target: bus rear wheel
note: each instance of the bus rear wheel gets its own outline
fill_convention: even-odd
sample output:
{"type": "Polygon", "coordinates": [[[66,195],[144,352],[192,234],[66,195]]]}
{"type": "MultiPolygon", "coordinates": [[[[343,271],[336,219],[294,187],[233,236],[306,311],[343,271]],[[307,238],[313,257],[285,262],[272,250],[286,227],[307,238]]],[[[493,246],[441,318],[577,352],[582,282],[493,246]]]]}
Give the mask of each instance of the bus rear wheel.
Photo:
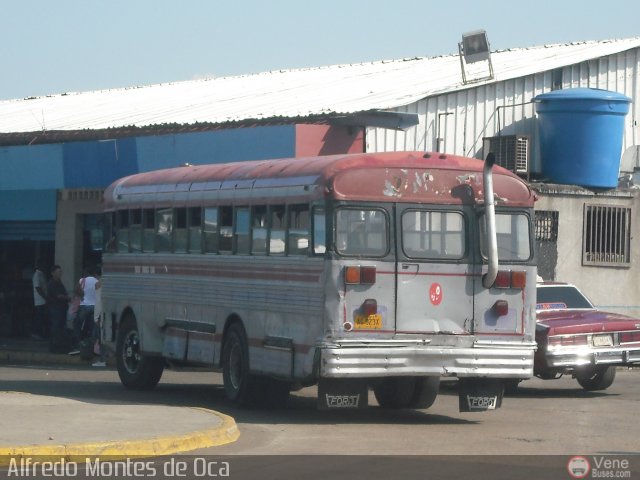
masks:
{"type": "Polygon", "coordinates": [[[259,382],[257,377],[250,373],[249,362],[248,341],[244,329],[241,324],[236,322],[230,325],[226,334],[222,352],[223,381],[226,396],[232,402],[241,405],[248,405],[255,402],[259,382]]]}
{"type": "Polygon", "coordinates": [[[374,394],[381,408],[392,409],[410,408],[421,409],[429,408],[434,402],[438,394],[440,381],[440,377],[389,377],[381,380],[373,385],[374,394]]]}
{"type": "Polygon", "coordinates": [[[162,375],[164,368],[164,362],[162,358],[141,355],[139,333],[135,318],[129,314],[124,317],[119,327],[116,348],[116,357],[118,374],[122,383],[126,388],[134,390],[151,390],[156,386],[162,375]]]}

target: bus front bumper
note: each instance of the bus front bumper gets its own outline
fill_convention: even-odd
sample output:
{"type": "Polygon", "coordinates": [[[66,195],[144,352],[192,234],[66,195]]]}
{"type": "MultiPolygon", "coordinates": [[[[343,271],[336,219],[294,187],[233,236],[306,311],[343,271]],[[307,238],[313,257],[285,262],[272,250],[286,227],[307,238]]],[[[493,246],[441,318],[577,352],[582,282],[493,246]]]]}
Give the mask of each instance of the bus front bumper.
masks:
{"type": "Polygon", "coordinates": [[[534,353],[536,348],[535,342],[510,342],[476,341],[467,346],[438,346],[417,342],[367,342],[367,344],[341,343],[320,346],[320,376],[324,378],[371,378],[397,376],[441,376],[514,378],[525,379],[533,376],[534,353]]]}

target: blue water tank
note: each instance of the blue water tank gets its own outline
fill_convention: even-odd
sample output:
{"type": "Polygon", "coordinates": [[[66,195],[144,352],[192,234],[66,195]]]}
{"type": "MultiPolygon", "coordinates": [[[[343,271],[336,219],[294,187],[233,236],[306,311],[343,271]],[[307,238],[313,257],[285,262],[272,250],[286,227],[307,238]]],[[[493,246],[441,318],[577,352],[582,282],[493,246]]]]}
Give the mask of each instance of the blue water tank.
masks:
{"type": "Polygon", "coordinates": [[[536,96],[534,100],[539,121],[541,172],[551,182],[566,184],[572,184],[595,188],[617,188],[624,129],[624,117],[628,113],[631,99],[619,93],[599,89],[576,88],[554,91],[536,96]]]}

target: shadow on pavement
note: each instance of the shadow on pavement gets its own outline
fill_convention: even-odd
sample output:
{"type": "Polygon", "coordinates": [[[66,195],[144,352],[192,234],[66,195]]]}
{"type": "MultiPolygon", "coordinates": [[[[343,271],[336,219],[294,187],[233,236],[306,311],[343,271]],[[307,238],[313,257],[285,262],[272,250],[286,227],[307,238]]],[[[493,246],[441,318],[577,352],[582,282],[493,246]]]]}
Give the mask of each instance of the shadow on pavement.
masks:
{"type": "MultiPolygon", "coordinates": [[[[212,409],[231,416],[239,423],[288,424],[367,424],[371,423],[386,424],[418,424],[431,425],[454,424],[475,424],[477,421],[432,414],[425,410],[388,410],[379,408],[371,395],[368,409],[343,411],[320,411],[316,409],[315,386],[292,393],[285,408],[241,408],[230,404],[225,397],[220,375],[212,372],[196,372],[202,378],[204,383],[184,383],[189,372],[180,372],[162,380],[153,391],[133,391],[125,389],[120,383],[115,370],[97,371],[85,368],[57,367],[53,368],[18,366],[9,368],[36,371],[51,371],[42,379],[20,379],[0,380],[0,390],[16,391],[39,395],[56,396],[98,404],[120,404],[139,403],[212,409]],[[214,384],[218,379],[221,384],[214,384]]],[[[442,394],[449,395],[446,389],[442,394]]]]}

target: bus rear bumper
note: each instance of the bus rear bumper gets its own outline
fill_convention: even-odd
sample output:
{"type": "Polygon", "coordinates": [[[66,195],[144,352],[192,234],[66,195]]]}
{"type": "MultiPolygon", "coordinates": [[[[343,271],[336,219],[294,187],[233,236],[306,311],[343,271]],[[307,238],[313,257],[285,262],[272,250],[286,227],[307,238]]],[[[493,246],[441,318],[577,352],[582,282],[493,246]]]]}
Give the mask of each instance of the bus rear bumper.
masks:
{"type": "Polygon", "coordinates": [[[379,346],[375,345],[326,345],[321,347],[320,376],[326,378],[369,378],[399,376],[443,376],[513,378],[525,379],[533,376],[534,353],[536,348],[536,343],[514,343],[476,342],[470,347],[433,346],[417,344],[379,346]]]}

